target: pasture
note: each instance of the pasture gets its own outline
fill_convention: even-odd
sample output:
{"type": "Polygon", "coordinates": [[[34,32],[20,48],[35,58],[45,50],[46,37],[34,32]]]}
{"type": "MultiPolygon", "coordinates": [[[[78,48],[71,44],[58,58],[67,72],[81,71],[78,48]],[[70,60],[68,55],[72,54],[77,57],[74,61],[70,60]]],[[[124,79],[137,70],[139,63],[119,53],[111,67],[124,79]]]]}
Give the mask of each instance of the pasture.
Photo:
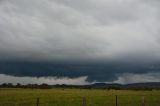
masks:
{"type": "Polygon", "coordinates": [[[116,106],[116,94],[117,96],[117,106],[143,106],[141,105],[150,106],[160,106],[160,91],[156,90],[150,91],[141,91],[121,90],[100,90],[90,89],[92,90],[86,89],[63,89],[59,88],[49,89],[22,89],[14,88],[16,89],[10,88],[1,88],[0,91],[0,106],[48,106],[96,106],[116,106]],[[39,98],[39,101],[37,101],[37,98],[39,98]],[[86,99],[86,101],[83,100],[86,99]],[[84,103],[85,101],[86,103],[86,104],[84,103]],[[38,104],[36,103],[39,102],[38,104]]]}

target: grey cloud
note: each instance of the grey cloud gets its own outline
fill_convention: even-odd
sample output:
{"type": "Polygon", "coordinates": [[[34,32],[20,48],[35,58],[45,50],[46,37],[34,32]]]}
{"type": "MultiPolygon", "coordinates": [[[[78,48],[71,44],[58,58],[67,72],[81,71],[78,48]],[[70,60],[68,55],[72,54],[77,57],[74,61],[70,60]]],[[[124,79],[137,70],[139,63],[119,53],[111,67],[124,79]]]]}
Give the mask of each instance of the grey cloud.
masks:
{"type": "Polygon", "coordinates": [[[145,82],[160,82],[160,76],[159,78],[160,74],[160,73],[152,73],[138,74],[128,73],[124,73],[120,75],[119,75],[117,80],[113,81],[115,83],[127,84],[130,83],[139,83],[142,82],[140,83],[145,82]]]}
{"type": "Polygon", "coordinates": [[[55,0],[55,1],[68,7],[71,7],[79,12],[82,12],[83,14],[92,16],[97,21],[101,23],[102,24],[118,23],[120,22],[121,24],[126,21],[126,22],[131,21],[133,21],[139,18],[139,14],[137,13],[141,13],[142,9],[148,9],[149,6],[150,8],[150,4],[148,5],[146,5],[146,2],[143,2],[143,0],[119,0],[115,2],[116,1],[110,0],[103,0],[99,1],[95,0],[86,0],[82,2],[83,1],[75,0],[55,0]],[[147,6],[145,7],[144,5],[145,5],[147,6]]]}
{"type": "MultiPolygon", "coordinates": [[[[63,73],[62,77],[73,77],[88,76],[88,80],[102,80],[102,81],[115,79],[115,75],[118,73],[125,73],[129,72],[138,73],[146,73],[155,70],[147,68],[152,64],[158,64],[160,60],[160,36],[159,38],[160,30],[159,16],[160,10],[160,2],[157,0],[117,0],[116,2],[112,0],[87,0],[83,1],[77,0],[12,0],[14,1],[6,0],[0,1],[0,53],[1,67],[0,73],[15,75],[27,75],[31,76],[31,74],[38,76],[42,75],[46,76],[50,75],[57,76],[56,74],[63,73]],[[32,62],[50,63],[50,68],[44,64],[45,68],[39,69],[39,64],[34,66],[30,68],[23,68],[28,71],[21,72],[20,69],[25,66],[15,62],[15,64],[12,63],[13,67],[17,67],[13,70],[4,68],[5,64],[2,64],[6,61],[15,61],[32,62]],[[61,66],[65,64],[68,67],[68,63],[75,63],[80,65],[74,69],[79,71],[69,71],[70,69],[61,66]],[[60,63],[58,70],[54,67],[55,63],[60,63]],[[35,73],[34,69],[41,70],[36,72],[35,73]],[[82,66],[81,63],[88,64],[82,66]],[[98,74],[99,71],[103,73],[98,74]],[[101,63],[104,65],[99,65],[101,63]]],[[[157,68],[155,72],[158,72],[160,68],[157,68]]]]}
{"type": "Polygon", "coordinates": [[[98,38],[90,35],[94,33],[87,27],[82,23],[87,24],[91,20],[87,21],[87,17],[67,7],[62,6],[55,3],[51,3],[47,1],[20,1],[18,0],[14,2],[5,2],[1,8],[1,35],[2,33],[1,40],[1,53],[5,52],[9,53],[9,57],[19,57],[23,59],[32,58],[36,57],[40,58],[42,56],[47,59],[51,58],[52,59],[59,58],[57,59],[74,58],[84,58],[79,56],[82,52],[85,59],[90,53],[90,51],[94,51],[103,45],[98,43],[102,41],[95,38],[98,38]],[[78,24],[82,24],[78,28],[74,28],[73,25],[75,26],[78,21],[78,24]],[[34,54],[41,55],[37,57],[38,56],[34,54]],[[90,36],[85,36],[88,34],[90,36]],[[89,41],[88,43],[88,39],[90,39],[89,41]],[[90,30],[90,32],[87,31],[90,30]]]}
{"type": "Polygon", "coordinates": [[[60,1],[54,0],[50,1],[38,0],[33,1],[29,0],[25,1],[21,0],[15,0],[13,1],[9,1],[1,2],[0,13],[1,13],[0,18],[0,42],[0,52],[2,59],[8,59],[13,58],[25,60],[29,59],[50,61],[55,60],[77,60],[82,59],[86,60],[90,59],[93,60],[100,59],[98,60],[104,59],[108,60],[113,59],[117,59],[126,55],[130,57],[145,58],[150,58],[159,60],[159,52],[160,48],[158,40],[159,38],[159,29],[160,27],[158,23],[159,17],[157,14],[159,13],[159,7],[155,7],[151,3],[145,2],[142,0],[123,0],[116,2],[109,0],[95,1],[97,0],[77,1],[70,0],[60,1]],[[112,24],[103,24],[106,22],[112,24]]]}
{"type": "Polygon", "coordinates": [[[86,63],[65,63],[67,62],[61,63],[52,63],[24,62],[0,62],[0,74],[12,75],[17,76],[24,77],[22,76],[39,77],[53,77],[51,76],[62,77],[75,78],[83,76],[88,76],[87,79],[87,81],[91,82],[96,81],[103,81],[101,82],[108,81],[113,81],[117,79],[118,78],[117,75],[124,73],[143,74],[151,72],[154,73],[159,72],[160,68],[160,65],[158,64],[150,64],[128,63],[116,62],[118,63],[113,62],[107,63],[108,62],[98,63],[90,63],[92,62],[86,63]]]}
{"type": "Polygon", "coordinates": [[[44,83],[52,85],[59,84],[66,84],[71,85],[69,84],[78,85],[83,85],[88,84],[90,83],[86,81],[87,77],[86,76],[75,78],[71,78],[63,77],[65,78],[50,77],[39,77],[41,78],[33,77],[19,77],[13,76],[2,74],[0,74],[0,84],[7,83],[18,84],[16,83],[27,84],[42,84],[44,83]]]}
{"type": "MultiPolygon", "coordinates": [[[[83,85],[95,83],[100,82],[95,80],[96,81],[88,82],[87,80],[87,76],[85,76],[74,78],[63,77],[59,78],[54,76],[50,77],[20,77],[8,75],[2,74],[0,74],[0,84],[5,83],[11,83],[15,84],[19,83],[24,84],[29,84],[27,83],[36,84],[34,83],[39,84],[46,83],[51,85],[56,84],[67,84],[71,85],[69,84],[76,85],[83,85]]],[[[124,74],[117,75],[117,79],[113,80],[114,81],[106,82],[107,83],[115,83],[124,84],[135,83],[152,82],[160,82],[160,77],[159,79],[160,73],[150,73],[140,74],[126,73],[122,73],[124,74]]]]}

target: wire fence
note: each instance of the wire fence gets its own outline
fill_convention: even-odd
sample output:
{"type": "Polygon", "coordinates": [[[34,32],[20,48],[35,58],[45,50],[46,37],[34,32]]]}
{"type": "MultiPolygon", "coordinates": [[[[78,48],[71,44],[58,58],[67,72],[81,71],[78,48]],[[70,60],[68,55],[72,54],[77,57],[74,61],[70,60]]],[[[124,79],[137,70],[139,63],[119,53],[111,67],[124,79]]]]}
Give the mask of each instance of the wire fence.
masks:
{"type": "Polygon", "coordinates": [[[98,97],[85,97],[71,98],[69,98],[73,100],[67,100],[67,97],[64,101],[64,98],[60,98],[56,101],[57,100],[52,100],[52,98],[51,97],[49,101],[44,100],[46,99],[44,98],[39,98],[41,97],[35,98],[33,98],[32,101],[25,99],[27,100],[22,100],[17,102],[11,101],[6,102],[6,103],[1,101],[0,104],[0,106],[160,106],[160,96],[158,97],[157,95],[156,97],[152,96],[140,96],[132,97],[134,96],[117,95],[113,96],[112,94],[112,96],[98,97]]]}

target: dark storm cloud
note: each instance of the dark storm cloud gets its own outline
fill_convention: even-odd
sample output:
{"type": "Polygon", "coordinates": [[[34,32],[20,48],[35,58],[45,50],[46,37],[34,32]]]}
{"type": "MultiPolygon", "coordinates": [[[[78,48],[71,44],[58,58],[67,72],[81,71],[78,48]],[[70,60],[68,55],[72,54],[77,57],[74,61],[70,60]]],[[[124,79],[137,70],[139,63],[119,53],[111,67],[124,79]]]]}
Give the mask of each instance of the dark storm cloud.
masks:
{"type": "Polygon", "coordinates": [[[47,76],[68,77],[72,78],[84,76],[88,76],[87,80],[92,81],[96,80],[99,81],[104,81],[116,79],[118,73],[138,73],[159,72],[160,53],[160,21],[159,23],[160,15],[160,2],[157,0],[89,0],[82,1],[78,0],[12,0],[14,1],[6,0],[0,0],[0,73],[18,76],[47,76]]]}
{"type": "Polygon", "coordinates": [[[79,64],[75,64],[71,63],[65,64],[47,63],[43,63],[19,62],[1,62],[0,65],[0,73],[24,77],[22,76],[38,77],[55,76],[61,78],[65,77],[74,78],[85,76],[87,76],[87,78],[86,80],[91,82],[96,81],[113,81],[117,79],[119,74],[120,75],[126,73],[142,74],[150,72],[151,73],[158,72],[160,69],[160,65],[158,64],[130,64],[124,63],[126,64],[116,63],[110,63],[86,64],[83,63],[79,64]]]}

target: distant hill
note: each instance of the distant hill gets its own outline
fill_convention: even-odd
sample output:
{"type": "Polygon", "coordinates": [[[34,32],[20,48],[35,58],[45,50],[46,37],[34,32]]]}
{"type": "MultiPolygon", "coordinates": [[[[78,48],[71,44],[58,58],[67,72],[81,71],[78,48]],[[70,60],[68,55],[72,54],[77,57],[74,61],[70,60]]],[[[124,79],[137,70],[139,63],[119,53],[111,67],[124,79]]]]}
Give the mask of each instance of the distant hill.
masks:
{"type": "Polygon", "coordinates": [[[137,88],[146,89],[144,88],[153,89],[160,89],[160,82],[149,82],[147,83],[136,83],[128,84],[124,85],[125,88],[132,89],[137,89],[135,88],[139,89],[137,88]]]}
{"type": "Polygon", "coordinates": [[[88,85],[63,85],[65,84],[61,85],[54,85],[51,87],[56,87],[71,88],[78,88],[93,89],[115,89],[119,90],[122,89],[126,90],[124,89],[137,90],[149,90],[156,89],[160,89],[160,82],[150,82],[148,83],[138,83],[126,84],[110,83],[96,83],[88,85]]]}
{"type": "Polygon", "coordinates": [[[149,82],[147,83],[138,83],[124,84],[119,84],[115,83],[111,84],[103,83],[97,83],[90,85],[91,87],[96,88],[110,88],[125,89],[160,89],[160,82],[149,82]]]}

